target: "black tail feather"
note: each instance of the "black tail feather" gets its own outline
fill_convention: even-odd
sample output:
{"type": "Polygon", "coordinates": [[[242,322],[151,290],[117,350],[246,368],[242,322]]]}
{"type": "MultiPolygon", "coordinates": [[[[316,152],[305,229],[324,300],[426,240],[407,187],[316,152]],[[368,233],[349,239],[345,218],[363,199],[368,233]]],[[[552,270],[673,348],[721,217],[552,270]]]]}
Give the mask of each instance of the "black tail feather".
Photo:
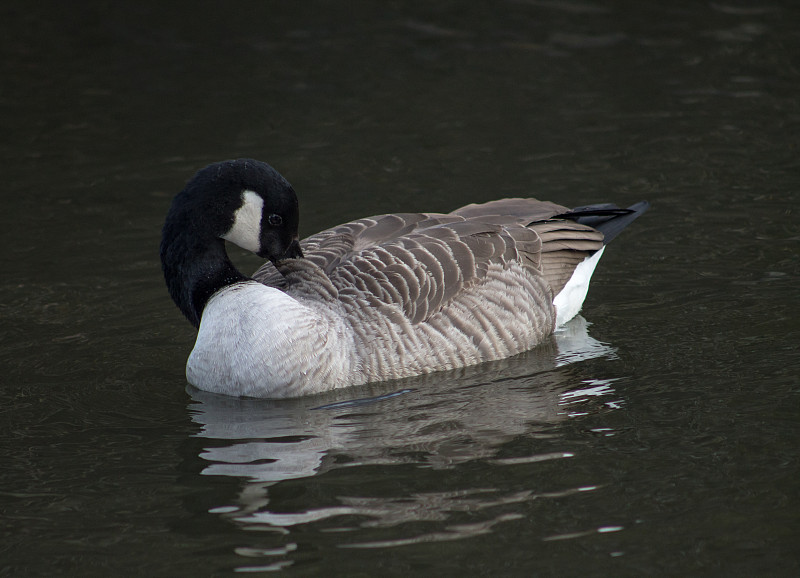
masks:
{"type": "Polygon", "coordinates": [[[625,228],[648,209],[651,205],[646,201],[641,201],[625,209],[622,209],[613,204],[607,203],[577,207],[568,212],[552,217],[558,219],[569,219],[581,224],[587,225],[600,231],[604,234],[604,244],[608,244],[612,240],[625,228]]]}

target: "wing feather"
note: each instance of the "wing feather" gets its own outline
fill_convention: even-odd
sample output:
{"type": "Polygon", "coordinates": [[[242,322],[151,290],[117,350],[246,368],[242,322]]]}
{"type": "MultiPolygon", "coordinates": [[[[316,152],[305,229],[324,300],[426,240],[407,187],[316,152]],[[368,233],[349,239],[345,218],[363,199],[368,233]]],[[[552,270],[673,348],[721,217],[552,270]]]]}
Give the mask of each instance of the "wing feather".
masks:
{"type": "Polygon", "coordinates": [[[421,323],[459,298],[465,288],[482,282],[491,266],[506,267],[515,262],[535,275],[542,275],[550,284],[554,294],[561,290],[577,265],[588,255],[602,247],[603,234],[592,228],[558,216],[568,211],[565,207],[532,199],[504,199],[483,204],[468,205],[448,214],[404,213],[361,219],[325,230],[300,242],[306,259],[282,261],[277,268],[268,262],[253,275],[255,280],[297,294],[344,295],[372,306],[395,306],[412,323],[421,323]],[[320,288],[308,287],[316,283],[320,288]]]}

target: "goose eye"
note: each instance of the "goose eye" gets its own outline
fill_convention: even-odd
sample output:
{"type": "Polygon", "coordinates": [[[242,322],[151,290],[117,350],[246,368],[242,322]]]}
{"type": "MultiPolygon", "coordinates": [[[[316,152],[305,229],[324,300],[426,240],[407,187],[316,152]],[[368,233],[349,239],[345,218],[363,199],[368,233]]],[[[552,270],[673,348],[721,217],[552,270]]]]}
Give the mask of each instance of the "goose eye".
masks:
{"type": "Polygon", "coordinates": [[[268,223],[272,226],[279,226],[281,225],[283,221],[281,216],[277,214],[271,214],[268,218],[268,223]]]}

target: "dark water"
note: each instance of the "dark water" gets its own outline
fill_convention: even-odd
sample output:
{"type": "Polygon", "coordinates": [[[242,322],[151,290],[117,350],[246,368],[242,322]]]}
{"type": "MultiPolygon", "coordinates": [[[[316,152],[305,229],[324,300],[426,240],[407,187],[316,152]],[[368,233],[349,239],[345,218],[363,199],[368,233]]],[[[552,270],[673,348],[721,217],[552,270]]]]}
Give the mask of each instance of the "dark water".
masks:
{"type": "MultiPolygon", "coordinates": [[[[2,227],[0,441],[0,575],[168,576],[280,571],[293,575],[796,576],[800,572],[799,429],[800,415],[800,226],[800,10],[794,1],[626,2],[523,0],[475,3],[438,2],[36,3],[9,1],[0,6],[2,227]],[[444,209],[501,196],[532,195],[570,205],[610,200],[623,204],[649,198],[655,208],[610,246],[600,266],[581,318],[543,347],[511,360],[455,372],[278,403],[218,398],[187,390],[182,369],[194,335],[166,294],[157,257],[160,226],[170,199],[196,169],[214,160],[247,155],[272,162],[300,192],[303,234],[371,213],[444,209]]],[[[236,253],[243,270],[253,271],[258,260],[236,253]]]]}

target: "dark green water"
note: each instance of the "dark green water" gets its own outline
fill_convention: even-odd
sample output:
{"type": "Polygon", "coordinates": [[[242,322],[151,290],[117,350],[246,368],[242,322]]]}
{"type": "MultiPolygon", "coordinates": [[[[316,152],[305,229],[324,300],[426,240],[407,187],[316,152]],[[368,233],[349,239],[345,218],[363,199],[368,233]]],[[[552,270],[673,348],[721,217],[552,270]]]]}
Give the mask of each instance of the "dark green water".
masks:
{"type": "MultiPolygon", "coordinates": [[[[0,575],[184,576],[276,571],[298,576],[646,576],[796,576],[800,571],[800,474],[798,442],[800,419],[800,9],[791,0],[696,2],[551,1],[338,3],[320,2],[27,3],[14,0],[0,6],[0,170],[3,200],[0,293],[0,575]],[[371,213],[442,209],[504,196],[530,195],[572,206],[608,200],[624,204],[647,198],[654,208],[609,247],[595,276],[582,316],[571,331],[518,358],[456,372],[281,402],[226,399],[187,390],[182,370],[195,334],[165,293],[157,255],[160,227],[171,198],[198,167],[238,155],[267,160],[291,181],[300,196],[303,234],[371,213]]],[[[236,253],[236,261],[249,273],[259,260],[236,253]]]]}

